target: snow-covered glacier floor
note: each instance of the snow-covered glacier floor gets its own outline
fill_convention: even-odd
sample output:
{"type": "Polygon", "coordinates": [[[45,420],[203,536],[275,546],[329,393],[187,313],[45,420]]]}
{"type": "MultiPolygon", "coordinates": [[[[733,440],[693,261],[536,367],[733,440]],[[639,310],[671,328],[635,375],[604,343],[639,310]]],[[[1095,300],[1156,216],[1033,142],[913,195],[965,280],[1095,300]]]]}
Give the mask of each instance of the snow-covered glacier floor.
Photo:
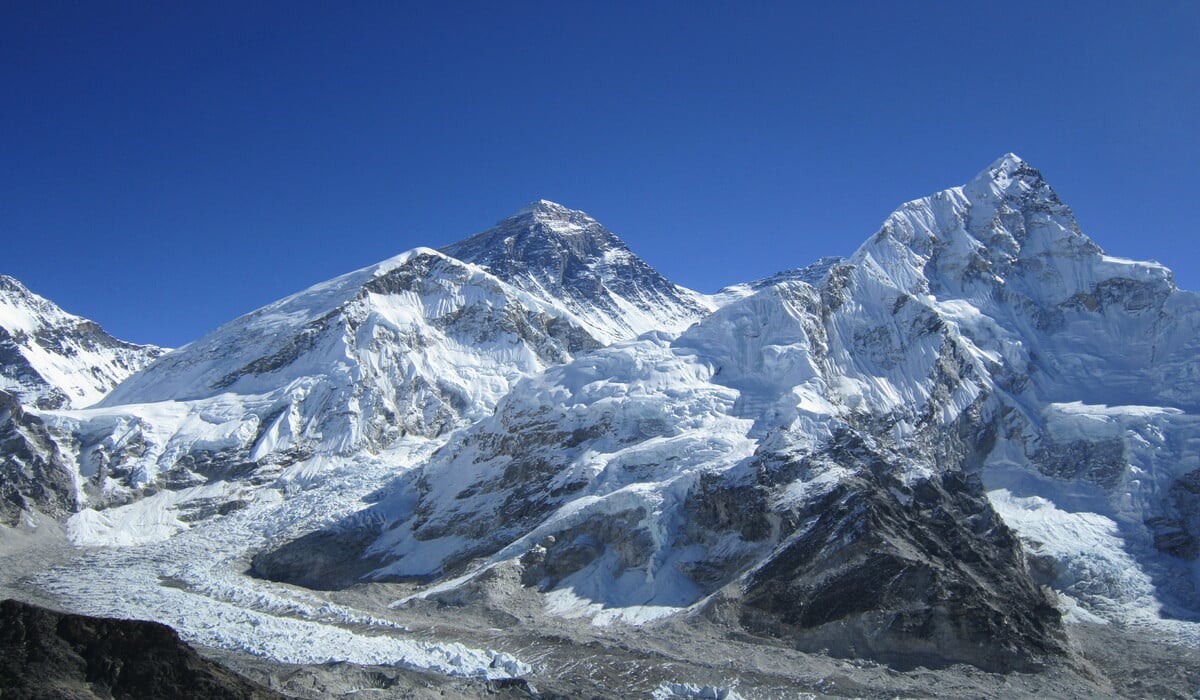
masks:
{"type": "Polygon", "coordinates": [[[529,674],[529,666],[508,654],[451,643],[416,641],[402,625],[322,599],[318,594],[247,576],[248,556],[270,540],[334,522],[365,506],[364,498],[398,474],[421,462],[441,443],[411,439],[377,457],[305,465],[287,472],[275,486],[262,486],[248,493],[222,495],[245,497],[249,504],[240,510],[187,525],[175,517],[180,500],[220,496],[221,485],[206,486],[186,494],[167,492],[100,514],[86,510],[67,524],[73,540],[88,547],[74,560],[34,576],[29,584],[71,610],[93,615],[156,620],[176,628],[187,642],[207,647],[246,653],[296,665],[334,661],[424,669],[454,676],[485,678],[514,677],[529,674]],[[319,467],[320,478],[310,478],[319,467]]]}
{"type": "MultiPolygon", "coordinates": [[[[672,625],[636,632],[627,621],[605,628],[545,608],[547,616],[504,632],[477,626],[479,635],[455,635],[452,611],[388,610],[389,593],[381,592],[373,605],[365,598],[331,595],[257,579],[245,573],[250,555],[268,543],[341,520],[380,497],[376,489],[423,462],[443,441],[409,440],[387,453],[373,458],[295,465],[275,484],[255,488],[213,485],[186,492],[166,492],[98,515],[86,511],[69,524],[73,538],[86,545],[74,559],[25,580],[40,595],[60,603],[60,607],[89,614],[158,620],[174,627],[192,644],[292,664],[322,664],[330,661],[425,670],[464,678],[549,677],[580,677],[603,685],[632,683],[630,673],[649,689],[665,683],[733,687],[723,678],[742,678],[747,697],[796,697],[801,688],[824,691],[820,696],[863,695],[866,687],[919,695],[933,689],[957,688],[961,696],[997,697],[1023,696],[1050,689],[1045,697],[1077,697],[1079,679],[1070,675],[993,677],[973,671],[899,674],[874,666],[729,641],[718,628],[706,634],[672,625]],[[249,503],[241,510],[189,524],[176,518],[180,504],[220,496],[219,502],[239,498],[249,503]],[[556,618],[558,641],[536,639],[549,618],[556,618]],[[429,634],[428,625],[434,621],[445,634],[429,634]],[[844,689],[829,679],[855,679],[844,689]]],[[[1100,574],[1112,577],[1107,590],[1127,590],[1122,604],[1103,611],[1078,588],[1060,599],[1075,630],[1095,636],[1098,623],[1122,641],[1121,627],[1136,627],[1162,643],[1200,646],[1200,624],[1162,618],[1155,606],[1152,586],[1130,562],[1112,519],[1086,512],[1070,513],[1048,502],[995,488],[991,499],[1007,520],[1030,541],[1036,539],[1045,547],[1093,551],[1094,560],[1080,560],[1080,581],[1098,581],[1100,574]]]]}

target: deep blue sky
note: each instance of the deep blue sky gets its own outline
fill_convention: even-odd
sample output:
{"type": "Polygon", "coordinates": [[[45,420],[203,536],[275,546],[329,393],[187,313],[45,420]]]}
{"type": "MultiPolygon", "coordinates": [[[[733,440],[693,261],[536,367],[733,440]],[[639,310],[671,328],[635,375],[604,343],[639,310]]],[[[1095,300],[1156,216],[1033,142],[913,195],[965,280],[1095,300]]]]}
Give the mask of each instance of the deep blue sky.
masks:
{"type": "Polygon", "coordinates": [[[1040,169],[1076,212],[1084,230],[1113,255],[1157,259],[1175,268],[1181,287],[1200,288],[1194,233],[1200,207],[1200,2],[1166,0],[1148,3],[1013,2],[677,3],[546,2],[542,3],[6,2],[0,10],[0,270],[122,338],[174,346],[280,296],[419,245],[441,246],[488,227],[535,198],[551,199],[592,213],[674,281],[705,291],[856,249],[901,202],[964,182],[1000,155],[1013,150],[1040,169]]]}

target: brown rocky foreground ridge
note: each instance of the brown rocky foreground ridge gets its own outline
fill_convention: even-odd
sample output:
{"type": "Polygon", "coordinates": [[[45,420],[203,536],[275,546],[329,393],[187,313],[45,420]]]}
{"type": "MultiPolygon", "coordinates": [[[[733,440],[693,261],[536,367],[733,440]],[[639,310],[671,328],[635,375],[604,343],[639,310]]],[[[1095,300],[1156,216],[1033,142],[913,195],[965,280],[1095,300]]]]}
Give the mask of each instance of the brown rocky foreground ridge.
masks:
{"type": "Polygon", "coordinates": [[[110,619],[63,613],[9,599],[0,603],[0,698],[216,698],[265,700],[285,697],[246,679],[212,661],[204,659],[171,628],[156,622],[110,619]]]}

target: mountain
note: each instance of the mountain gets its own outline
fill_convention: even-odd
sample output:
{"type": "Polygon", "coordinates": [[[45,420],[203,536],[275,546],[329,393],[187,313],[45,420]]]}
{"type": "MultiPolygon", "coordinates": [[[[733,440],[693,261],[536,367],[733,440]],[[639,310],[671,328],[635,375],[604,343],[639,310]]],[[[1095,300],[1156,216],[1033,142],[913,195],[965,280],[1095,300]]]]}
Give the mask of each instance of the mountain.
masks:
{"type": "Polygon", "coordinates": [[[171,505],[185,522],[237,507],[252,496],[236,484],[306,483],[356,455],[377,455],[408,437],[430,440],[485,417],[518,379],[656,325],[676,326],[692,322],[705,312],[702,296],[671,284],[589,216],[541,201],[493,229],[441,251],[420,248],[310,288],[241,317],[174,352],[121,384],[93,410],[57,412],[45,418],[78,455],[82,500],[95,508],[123,505],[165,487],[177,491],[224,484],[193,503],[171,505]],[[487,243],[511,238],[505,265],[487,255],[487,243]],[[451,251],[486,264],[475,264],[450,256],[451,251]]]}
{"type": "Polygon", "coordinates": [[[0,390],[15,395],[21,403],[42,408],[80,408],[96,403],[119,383],[164,353],[161,348],[133,344],[115,339],[93,322],[67,313],[53,303],[31,292],[14,278],[0,274],[0,390]]]}
{"type": "MultiPolygon", "coordinates": [[[[721,654],[755,688],[802,687],[781,670],[845,657],[962,681],[962,695],[975,694],[986,674],[955,675],[964,663],[995,674],[1041,671],[1077,692],[1120,694],[1080,635],[1100,624],[1122,640],[1143,627],[1160,642],[1200,646],[1200,385],[1200,296],[1177,288],[1167,267],[1106,256],[1036,169],[1010,153],[966,183],[902,205],[857,251],[704,296],[669,283],[590,216],[543,201],[441,252],[421,248],[318,285],[237,319],[135,374],[90,409],[19,409],[3,439],[23,455],[29,485],[43,465],[62,464],[74,481],[52,483],[74,543],[95,546],[84,565],[47,571],[37,585],[93,614],[158,614],[191,640],[295,663],[394,663],[488,680],[525,676],[615,687],[608,670],[650,657],[630,693],[697,686],[713,693],[730,669],[702,666],[703,653],[721,654]],[[432,648],[410,646],[412,629],[435,638],[432,648]],[[669,676],[683,662],[704,678],[669,676]]],[[[890,675],[877,694],[922,694],[933,686],[894,684],[890,675]]]]}
{"type": "MultiPolygon", "coordinates": [[[[242,317],[179,350],[126,381],[93,410],[58,412],[46,419],[76,443],[89,501],[94,506],[118,505],[164,487],[179,490],[216,482],[231,486],[239,502],[247,497],[234,483],[268,484],[278,478],[306,481],[341,459],[380,452],[406,436],[430,439],[485,416],[516,380],[600,344],[567,314],[500,281],[479,268],[428,249],[419,249],[311,288],[242,317]]],[[[217,514],[224,496],[200,500],[186,518],[217,514]]]]}
{"type": "Polygon", "coordinates": [[[35,409],[83,407],[96,403],[119,383],[166,352],[158,347],[131,344],[112,338],[94,322],[67,313],[53,303],[33,293],[13,277],[0,275],[0,524],[11,526],[20,523],[22,515],[37,510],[56,519],[64,517],[76,510],[76,467],[55,441],[35,409]]]}
{"type": "Polygon", "coordinates": [[[463,261],[482,265],[497,277],[545,301],[563,306],[578,317],[593,335],[606,344],[656,330],[678,333],[711,310],[711,304],[705,297],[670,282],[631,251],[623,241],[585,213],[541,199],[491,229],[442,249],[445,253],[463,261]]]}
{"type": "MultiPolygon", "coordinates": [[[[987,669],[1035,668],[1067,649],[1060,614],[1042,585],[1113,620],[1145,619],[1164,607],[1184,616],[1200,611],[1191,571],[1195,571],[1195,417],[1198,298],[1177,289],[1164,266],[1112,258],[1080,232],[1072,214],[1035,169],[1009,154],[967,184],[902,206],[852,257],[753,285],[687,331],[615,344],[518,383],[489,417],[456,434],[420,470],[400,477],[389,498],[333,528],[325,536],[361,542],[367,580],[441,581],[429,596],[446,601],[514,566],[523,585],[542,591],[549,609],[601,623],[689,612],[803,648],[868,657],[904,666],[968,662],[987,669]]],[[[301,539],[255,558],[258,573],[286,579],[312,539],[301,539]]]]}
{"type": "Polygon", "coordinates": [[[0,391],[0,525],[13,527],[36,511],[54,518],[63,519],[76,510],[76,467],[60,449],[42,419],[22,405],[16,395],[0,391]]]}

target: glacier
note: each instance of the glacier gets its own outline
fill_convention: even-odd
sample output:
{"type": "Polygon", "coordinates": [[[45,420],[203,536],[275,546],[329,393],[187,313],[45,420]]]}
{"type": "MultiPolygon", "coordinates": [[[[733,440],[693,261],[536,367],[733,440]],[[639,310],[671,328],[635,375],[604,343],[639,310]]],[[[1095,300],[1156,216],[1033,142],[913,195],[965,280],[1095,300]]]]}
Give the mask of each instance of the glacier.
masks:
{"type": "MultiPolygon", "coordinates": [[[[1177,288],[1168,267],[1109,256],[1081,231],[1072,213],[1034,167],[1009,153],[965,184],[901,205],[857,251],[705,295],[671,284],[590,216],[541,199],[487,231],[440,250],[421,248],[316,286],[246,315],[151,363],[83,403],[49,403],[24,394],[2,422],[41,471],[69,474],[57,504],[81,559],[37,574],[30,585],[87,613],[154,617],[178,627],[185,639],[292,663],[384,663],[478,678],[525,676],[537,668],[518,654],[455,642],[417,643],[401,621],[428,609],[519,611],[536,625],[572,624],[597,631],[715,625],[734,636],[835,657],[872,659],[902,669],[969,664],[990,672],[1035,672],[1076,656],[1069,629],[1080,624],[1144,629],[1170,643],[1200,647],[1200,444],[1197,429],[1200,297],[1177,288]],[[381,604],[358,603],[355,591],[379,589],[381,604]]],[[[716,689],[668,678],[652,688],[677,693],[716,689]]]]}

